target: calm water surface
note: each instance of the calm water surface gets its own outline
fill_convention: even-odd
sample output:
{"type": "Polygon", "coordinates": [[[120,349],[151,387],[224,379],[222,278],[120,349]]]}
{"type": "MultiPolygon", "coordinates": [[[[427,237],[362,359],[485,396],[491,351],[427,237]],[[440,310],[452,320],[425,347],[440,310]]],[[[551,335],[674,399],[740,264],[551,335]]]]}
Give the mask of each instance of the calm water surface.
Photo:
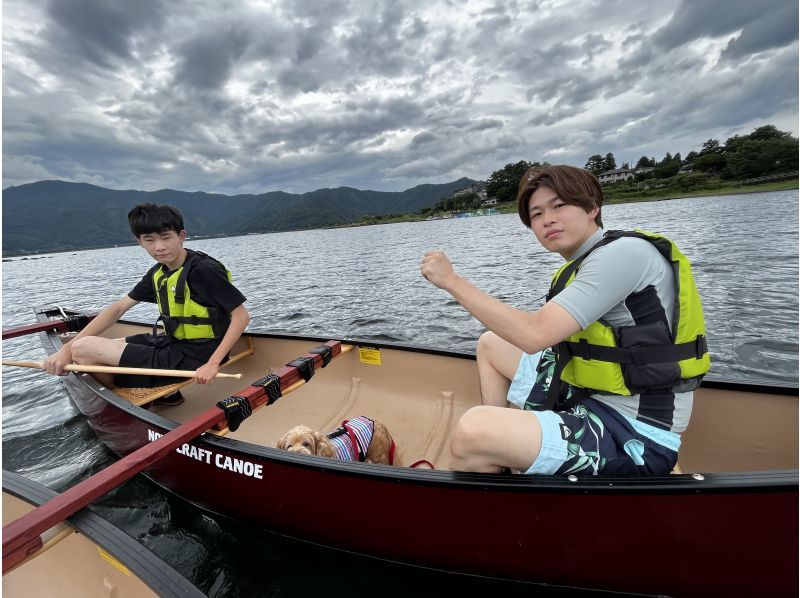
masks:
{"type": "MultiPolygon", "coordinates": [[[[189,241],[186,246],[210,253],[225,263],[234,274],[236,284],[248,298],[252,330],[291,332],[335,338],[379,340],[472,351],[483,327],[445,293],[420,278],[418,264],[424,250],[445,249],[459,273],[493,296],[524,310],[539,307],[560,257],[544,252],[514,214],[487,217],[189,241]]],[[[794,191],[605,206],[603,212],[605,228],[643,228],[669,235],[691,260],[705,311],[712,362],[710,377],[741,381],[798,384],[798,196],[794,191]]],[[[352,591],[353,578],[382,587],[381,595],[425,594],[427,588],[445,585],[451,591],[483,590],[521,596],[532,591],[527,585],[486,582],[387,564],[294,542],[202,512],[143,479],[133,480],[100,501],[95,508],[170,562],[211,596],[302,596],[314,591],[352,591]]],[[[61,491],[114,461],[70,402],[58,381],[33,370],[4,368],[2,384],[3,466],[61,491]]],[[[33,306],[55,303],[93,312],[127,293],[152,263],[142,249],[134,246],[12,259],[3,263],[2,302],[3,328],[31,322],[33,306]]],[[[45,355],[35,335],[3,342],[3,358],[40,359],[45,355]]],[[[156,313],[152,305],[138,305],[129,314],[130,319],[154,320],[156,313]]]]}

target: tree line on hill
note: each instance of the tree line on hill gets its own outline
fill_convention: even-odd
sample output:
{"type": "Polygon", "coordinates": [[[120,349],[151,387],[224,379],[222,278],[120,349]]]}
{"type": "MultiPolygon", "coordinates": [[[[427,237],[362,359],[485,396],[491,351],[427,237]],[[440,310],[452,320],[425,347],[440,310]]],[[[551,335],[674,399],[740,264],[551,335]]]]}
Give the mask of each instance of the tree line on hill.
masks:
{"type": "Polygon", "coordinates": [[[113,190],[87,184],[62,181],[45,181],[10,187],[3,191],[2,243],[4,256],[126,245],[135,242],[128,228],[127,213],[135,204],[147,202],[172,204],[182,212],[187,232],[192,238],[222,236],[229,236],[319,228],[354,222],[365,215],[381,220],[391,214],[410,214],[435,203],[437,199],[474,184],[474,180],[463,178],[449,183],[420,185],[400,192],[380,192],[343,187],[293,194],[277,191],[254,195],[227,195],[197,192],[186,192],[166,189],[157,191],[113,190]]]}
{"type": "MultiPolygon", "coordinates": [[[[674,187],[683,191],[696,187],[702,187],[716,181],[733,181],[798,171],[798,139],[789,132],[780,131],[773,125],[763,125],[747,135],[736,135],[721,143],[715,139],[708,139],[699,151],[692,151],[683,159],[680,153],[672,154],[668,152],[659,162],[653,157],[642,156],[632,168],[641,169],[629,184],[647,181],[657,188],[674,187]]],[[[506,164],[503,168],[492,173],[487,181],[487,196],[497,198],[499,202],[513,201],[516,197],[519,183],[527,169],[536,166],[548,166],[548,162],[524,161],[506,164]]],[[[597,154],[590,156],[583,167],[597,175],[618,168],[614,154],[610,152],[605,155],[597,154]]],[[[630,163],[623,163],[621,168],[630,169],[630,163]]],[[[626,185],[618,182],[614,187],[626,185]]]]}

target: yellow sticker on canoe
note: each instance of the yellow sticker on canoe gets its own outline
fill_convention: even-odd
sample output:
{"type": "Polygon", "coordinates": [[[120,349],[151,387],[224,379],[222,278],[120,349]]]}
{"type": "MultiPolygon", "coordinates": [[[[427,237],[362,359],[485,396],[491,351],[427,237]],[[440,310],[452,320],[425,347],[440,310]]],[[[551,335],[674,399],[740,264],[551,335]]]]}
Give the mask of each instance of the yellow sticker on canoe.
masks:
{"type": "Polygon", "coordinates": [[[359,346],[359,357],[361,362],[366,364],[375,365],[382,365],[381,360],[380,349],[375,347],[367,346],[359,346]]]}
{"type": "Polygon", "coordinates": [[[110,564],[118,569],[126,575],[131,576],[131,573],[128,568],[103,549],[99,547],[97,547],[100,554],[101,558],[110,564]]]}

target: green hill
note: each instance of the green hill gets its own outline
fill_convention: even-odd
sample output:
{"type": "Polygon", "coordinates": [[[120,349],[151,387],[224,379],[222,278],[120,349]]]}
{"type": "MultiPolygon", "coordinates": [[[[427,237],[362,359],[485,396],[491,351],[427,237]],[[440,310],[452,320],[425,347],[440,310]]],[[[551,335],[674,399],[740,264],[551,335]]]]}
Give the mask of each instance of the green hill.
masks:
{"type": "Polygon", "coordinates": [[[318,190],[302,194],[292,194],[279,191],[255,195],[227,195],[198,192],[185,192],[166,189],[152,192],[108,189],[93,185],[50,180],[10,187],[3,191],[3,254],[7,256],[83,249],[132,244],[133,239],[127,225],[127,213],[135,204],[147,202],[172,204],[184,214],[185,229],[192,238],[296,230],[324,227],[357,220],[364,216],[379,216],[415,212],[435,204],[439,199],[475,182],[464,177],[450,183],[421,185],[401,192],[364,191],[346,187],[318,190]]]}

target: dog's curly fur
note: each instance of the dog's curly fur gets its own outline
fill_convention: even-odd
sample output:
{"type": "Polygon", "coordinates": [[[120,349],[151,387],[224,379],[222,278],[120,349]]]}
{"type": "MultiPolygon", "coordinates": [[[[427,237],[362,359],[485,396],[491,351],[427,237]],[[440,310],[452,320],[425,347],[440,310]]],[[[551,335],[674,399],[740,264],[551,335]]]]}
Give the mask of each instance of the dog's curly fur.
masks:
{"type": "MultiPolygon", "coordinates": [[[[327,435],[304,425],[298,425],[286,432],[276,444],[276,448],[298,453],[328,457],[336,457],[336,450],[327,435]]],[[[365,457],[365,462],[370,463],[399,465],[399,456],[395,454],[393,463],[390,463],[390,452],[393,441],[391,434],[383,423],[375,421],[373,437],[365,457]]]]}

